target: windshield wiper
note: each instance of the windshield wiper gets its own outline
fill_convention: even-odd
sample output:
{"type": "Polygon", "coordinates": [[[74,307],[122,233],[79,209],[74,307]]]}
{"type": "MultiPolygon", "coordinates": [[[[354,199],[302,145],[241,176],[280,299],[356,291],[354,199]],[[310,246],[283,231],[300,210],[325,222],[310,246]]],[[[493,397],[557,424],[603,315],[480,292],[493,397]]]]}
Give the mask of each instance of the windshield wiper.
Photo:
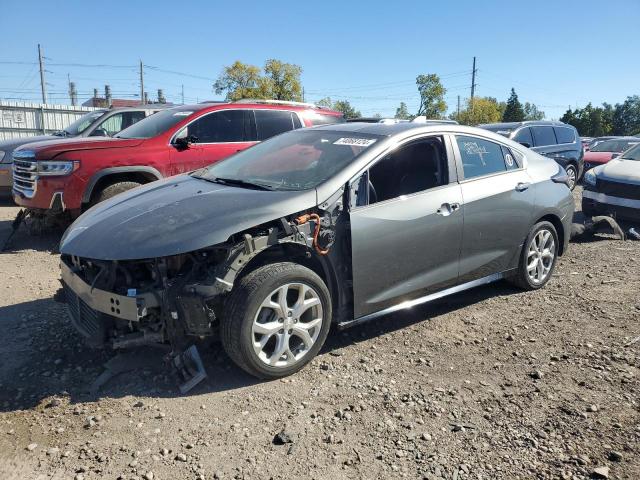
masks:
{"type": "Polygon", "coordinates": [[[199,178],[216,183],[227,185],[270,191],[271,190],[275,190],[273,186],[267,184],[232,178],[212,177],[205,177],[197,175],[194,175],[195,178],[199,178]]]}

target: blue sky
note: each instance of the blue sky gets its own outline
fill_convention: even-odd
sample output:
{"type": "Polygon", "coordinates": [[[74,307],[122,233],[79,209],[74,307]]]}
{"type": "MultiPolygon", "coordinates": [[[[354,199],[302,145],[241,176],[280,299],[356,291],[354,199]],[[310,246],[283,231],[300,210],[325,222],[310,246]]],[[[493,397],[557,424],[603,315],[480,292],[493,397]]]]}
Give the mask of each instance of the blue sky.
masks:
{"type": "Polygon", "coordinates": [[[82,100],[109,83],[115,96],[129,98],[139,91],[137,63],[141,58],[145,65],[145,86],[151,97],[161,87],[170,101],[179,102],[183,84],[187,103],[217,98],[210,85],[224,67],[237,59],[260,66],[270,57],[302,65],[306,100],[313,101],[325,96],[348,100],[365,115],[392,116],[401,100],[414,110],[419,106],[415,78],[420,73],[438,73],[442,78],[450,111],[456,108],[457,96],[468,97],[470,92],[472,56],[477,56],[477,95],[506,99],[513,86],[522,101],[534,102],[552,118],[559,118],[568,106],[621,102],[629,95],[640,93],[640,65],[636,23],[640,15],[640,0],[582,1],[410,1],[308,2],[298,1],[186,2],[146,1],[112,2],[0,0],[0,98],[40,99],[37,65],[37,43],[43,44],[51,103],[67,103],[67,73],[76,84],[82,100]],[[106,67],[75,66],[70,64],[110,65],[106,67]]]}

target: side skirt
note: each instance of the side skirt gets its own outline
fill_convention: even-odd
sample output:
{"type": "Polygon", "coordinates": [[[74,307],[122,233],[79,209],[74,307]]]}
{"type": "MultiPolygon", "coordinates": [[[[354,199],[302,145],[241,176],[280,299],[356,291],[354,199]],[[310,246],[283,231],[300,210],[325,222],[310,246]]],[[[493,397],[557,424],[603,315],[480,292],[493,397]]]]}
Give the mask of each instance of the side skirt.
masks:
{"type": "Polygon", "coordinates": [[[473,281],[462,284],[431,294],[412,300],[403,302],[380,311],[369,314],[359,318],[338,323],[338,328],[342,330],[377,318],[397,311],[409,309],[415,306],[430,302],[438,299],[474,288],[483,285],[491,283],[504,278],[504,273],[496,273],[473,281]]]}

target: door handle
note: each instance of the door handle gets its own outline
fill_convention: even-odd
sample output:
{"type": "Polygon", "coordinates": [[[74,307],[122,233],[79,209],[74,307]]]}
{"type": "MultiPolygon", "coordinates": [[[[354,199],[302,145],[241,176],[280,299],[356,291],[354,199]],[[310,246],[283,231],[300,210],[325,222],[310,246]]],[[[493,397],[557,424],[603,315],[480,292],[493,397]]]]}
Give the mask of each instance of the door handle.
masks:
{"type": "Polygon", "coordinates": [[[520,182],[515,186],[516,191],[521,192],[527,190],[530,186],[531,184],[528,182],[520,182]]]}
{"type": "Polygon", "coordinates": [[[461,204],[457,203],[443,203],[440,207],[436,212],[439,215],[444,216],[448,216],[459,209],[461,204]]]}

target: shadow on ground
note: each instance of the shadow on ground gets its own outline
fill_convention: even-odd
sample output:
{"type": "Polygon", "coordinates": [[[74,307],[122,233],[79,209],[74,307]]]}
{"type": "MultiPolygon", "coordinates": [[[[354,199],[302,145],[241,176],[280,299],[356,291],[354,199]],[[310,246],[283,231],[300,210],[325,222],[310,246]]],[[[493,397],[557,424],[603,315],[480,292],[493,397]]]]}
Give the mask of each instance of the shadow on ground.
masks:
{"type": "MultiPolygon", "coordinates": [[[[134,350],[126,361],[137,362],[138,368],[122,373],[104,384],[97,395],[91,392],[91,385],[104,370],[104,364],[114,357],[114,352],[88,349],[67,318],[66,307],[48,299],[0,307],[0,325],[7,339],[0,348],[0,357],[8,360],[0,365],[0,413],[28,409],[49,401],[50,397],[57,395],[69,396],[71,403],[96,401],[101,397],[119,398],[127,395],[169,398],[181,396],[177,387],[177,380],[164,360],[166,350],[150,348],[134,350]]],[[[409,310],[382,317],[371,322],[341,332],[332,331],[320,355],[320,359],[330,352],[392,332],[425,320],[437,321],[439,317],[451,311],[479,302],[496,295],[508,295],[520,292],[505,283],[499,282],[409,310]]],[[[226,391],[249,386],[260,382],[233,365],[218,343],[199,347],[202,358],[209,377],[190,392],[190,396],[226,391]]]]}
{"type": "MultiPolygon", "coordinates": [[[[53,253],[57,253],[58,245],[61,237],[64,232],[66,225],[44,228],[46,229],[34,228],[33,222],[29,219],[23,223],[14,231],[14,218],[0,220],[0,253],[14,253],[25,250],[48,251],[53,253]]],[[[0,207],[14,207],[16,216],[19,210],[10,198],[0,197],[0,207]]]]}

